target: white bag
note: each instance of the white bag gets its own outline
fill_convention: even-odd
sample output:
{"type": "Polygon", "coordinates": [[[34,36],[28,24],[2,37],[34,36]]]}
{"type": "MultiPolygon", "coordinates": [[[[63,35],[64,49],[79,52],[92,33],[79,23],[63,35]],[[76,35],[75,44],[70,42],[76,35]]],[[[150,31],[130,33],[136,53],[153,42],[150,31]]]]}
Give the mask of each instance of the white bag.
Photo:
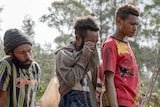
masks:
{"type": "Polygon", "coordinates": [[[43,95],[40,99],[38,103],[37,102],[37,106],[44,107],[58,107],[59,102],[60,100],[60,96],[58,88],[59,87],[59,83],[57,78],[55,74],[54,78],[51,78],[51,80],[48,86],[43,95]]]}

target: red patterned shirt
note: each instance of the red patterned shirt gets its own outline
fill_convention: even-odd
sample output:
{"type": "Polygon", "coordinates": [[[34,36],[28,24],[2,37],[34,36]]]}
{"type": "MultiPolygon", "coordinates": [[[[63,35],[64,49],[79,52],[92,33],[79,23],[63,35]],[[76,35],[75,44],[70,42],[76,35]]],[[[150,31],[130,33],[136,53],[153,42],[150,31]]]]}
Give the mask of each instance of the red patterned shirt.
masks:
{"type": "Polygon", "coordinates": [[[114,81],[115,86],[117,95],[118,103],[118,105],[121,105],[129,107],[134,107],[134,105],[137,105],[137,101],[136,101],[140,86],[139,79],[138,68],[137,66],[135,57],[130,46],[128,42],[121,41],[116,39],[112,37],[108,37],[106,41],[103,43],[102,48],[102,55],[103,65],[102,63],[103,72],[107,70],[112,72],[115,74],[114,81]]]}

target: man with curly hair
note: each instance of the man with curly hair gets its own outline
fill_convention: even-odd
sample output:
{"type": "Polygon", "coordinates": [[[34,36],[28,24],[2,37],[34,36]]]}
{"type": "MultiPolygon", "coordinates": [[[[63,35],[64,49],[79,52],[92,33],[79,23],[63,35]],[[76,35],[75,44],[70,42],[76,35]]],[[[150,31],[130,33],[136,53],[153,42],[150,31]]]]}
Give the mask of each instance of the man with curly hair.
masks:
{"type": "Polygon", "coordinates": [[[56,69],[57,77],[59,81],[59,86],[60,84],[59,90],[61,97],[60,104],[59,102],[59,107],[97,107],[97,103],[95,95],[96,82],[97,72],[97,66],[99,62],[98,54],[97,53],[96,44],[98,40],[98,35],[99,27],[97,23],[93,17],[91,16],[87,16],[83,17],[80,17],[76,22],[74,26],[75,32],[75,41],[73,41],[67,46],[60,48],[56,53],[56,69]]]}

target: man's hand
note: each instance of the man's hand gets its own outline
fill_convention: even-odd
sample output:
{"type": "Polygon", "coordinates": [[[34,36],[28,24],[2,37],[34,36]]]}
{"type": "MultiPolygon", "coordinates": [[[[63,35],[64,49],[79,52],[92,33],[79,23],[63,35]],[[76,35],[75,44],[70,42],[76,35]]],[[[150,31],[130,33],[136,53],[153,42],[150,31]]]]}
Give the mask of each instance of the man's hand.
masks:
{"type": "Polygon", "coordinates": [[[94,50],[96,46],[96,43],[88,41],[86,42],[85,42],[82,50],[82,54],[87,57],[90,58],[90,57],[94,50]]]}
{"type": "Polygon", "coordinates": [[[111,71],[107,71],[109,70],[105,71],[105,80],[106,88],[106,92],[110,106],[111,107],[118,107],[118,104],[116,91],[114,81],[114,76],[115,74],[111,71]]]}
{"type": "Polygon", "coordinates": [[[0,107],[6,107],[7,103],[7,92],[3,91],[0,90],[0,107]]]}

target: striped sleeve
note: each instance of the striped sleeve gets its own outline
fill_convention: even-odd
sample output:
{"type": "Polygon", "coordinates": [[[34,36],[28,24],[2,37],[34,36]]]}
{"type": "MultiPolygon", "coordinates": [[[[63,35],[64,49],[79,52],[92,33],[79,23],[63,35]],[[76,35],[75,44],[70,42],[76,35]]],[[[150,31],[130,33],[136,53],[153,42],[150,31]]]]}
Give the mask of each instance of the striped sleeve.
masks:
{"type": "Polygon", "coordinates": [[[40,87],[40,83],[41,71],[39,66],[37,62],[36,64],[35,62],[33,70],[35,74],[34,76],[37,80],[37,83],[35,85],[35,89],[33,90],[37,91],[40,87]]]}
{"type": "Polygon", "coordinates": [[[9,63],[5,60],[1,60],[0,63],[0,90],[7,91],[9,86],[11,74],[11,67],[9,63]]]}

